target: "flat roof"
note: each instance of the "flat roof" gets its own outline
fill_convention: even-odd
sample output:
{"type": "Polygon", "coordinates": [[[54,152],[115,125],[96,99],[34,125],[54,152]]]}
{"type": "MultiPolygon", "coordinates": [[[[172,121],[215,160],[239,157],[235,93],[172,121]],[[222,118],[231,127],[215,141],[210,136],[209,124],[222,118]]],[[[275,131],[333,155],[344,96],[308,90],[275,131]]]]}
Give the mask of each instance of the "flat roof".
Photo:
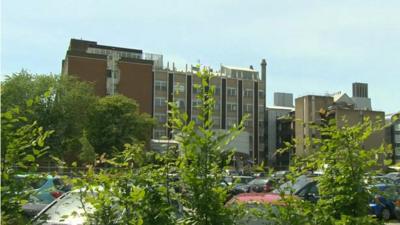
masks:
{"type": "Polygon", "coordinates": [[[295,108],[294,107],[290,107],[280,106],[268,106],[265,108],[270,109],[274,109],[289,110],[293,110],[294,112],[295,108]]]}
{"type": "Polygon", "coordinates": [[[251,72],[258,72],[258,71],[253,69],[247,68],[237,67],[231,66],[221,65],[221,66],[229,69],[236,70],[251,72]]]}
{"type": "Polygon", "coordinates": [[[96,43],[98,42],[93,41],[78,39],[73,39],[73,38],[70,40],[71,46],[76,46],[73,44],[82,44],[86,46],[86,47],[90,47],[97,48],[113,50],[124,51],[129,52],[138,53],[142,54],[143,52],[142,50],[138,49],[127,48],[112,46],[104,45],[100,45],[96,43]]]}

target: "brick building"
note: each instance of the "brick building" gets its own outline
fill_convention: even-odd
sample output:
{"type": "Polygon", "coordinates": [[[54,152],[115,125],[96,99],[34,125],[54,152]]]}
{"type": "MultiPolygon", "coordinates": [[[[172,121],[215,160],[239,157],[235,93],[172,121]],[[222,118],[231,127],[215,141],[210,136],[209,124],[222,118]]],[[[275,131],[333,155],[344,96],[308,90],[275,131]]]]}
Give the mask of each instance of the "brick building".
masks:
{"type": "MultiPolygon", "coordinates": [[[[62,63],[62,74],[77,76],[81,80],[93,83],[97,95],[102,96],[111,95],[119,93],[136,100],[140,106],[140,111],[153,116],[158,122],[152,133],[154,139],[171,138],[171,133],[164,125],[168,119],[168,108],[166,102],[177,102],[183,113],[187,113],[189,117],[196,121],[198,112],[195,106],[200,102],[195,98],[197,91],[193,86],[200,83],[195,69],[179,71],[173,65],[172,69],[163,66],[163,55],[145,53],[141,50],[100,45],[96,42],[83,40],[71,39],[65,58],[62,63]]],[[[245,132],[236,140],[237,151],[247,159],[254,162],[260,162],[264,160],[264,116],[266,85],[266,60],[261,61],[261,79],[258,71],[254,70],[252,66],[248,68],[241,68],[222,65],[219,71],[215,72],[215,77],[210,80],[211,85],[215,85],[216,108],[213,117],[215,122],[214,129],[223,131],[238,123],[245,114],[250,114],[249,118],[245,123],[245,132]]]]}

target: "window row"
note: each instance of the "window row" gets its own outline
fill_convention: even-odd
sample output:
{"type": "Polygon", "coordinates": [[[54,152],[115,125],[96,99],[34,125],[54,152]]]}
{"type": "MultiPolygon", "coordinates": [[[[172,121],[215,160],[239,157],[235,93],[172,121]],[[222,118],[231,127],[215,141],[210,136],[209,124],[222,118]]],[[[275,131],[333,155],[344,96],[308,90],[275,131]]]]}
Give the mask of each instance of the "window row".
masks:
{"type": "MultiPolygon", "coordinates": [[[[162,80],[155,80],[154,87],[155,85],[155,90],[160,91],[167,91],[167,82],[162,80]]],[[[174,86],[174,92],[185,92],[185,86],[177,82],[174,86]]],[[[230,96],[237,96],[237,90],[236,88],[228,87],[227,90],[227,95],[230,96]]],[[[243,96],[246,97],[253,97],[253,89],[244,89],[243,92],[243,96]]],[[[201,93],[201,89],[194,86],[193,85],[192,91],[193,95],[197,95],[201,93]]],[[[214,94],[216,95],[220,95],[221,93],[221,88],[219,87],[215,87],[214,94]]],[[[265,94],[263,90],[258,90],[259,98],[265,98],[265,94]]]]}

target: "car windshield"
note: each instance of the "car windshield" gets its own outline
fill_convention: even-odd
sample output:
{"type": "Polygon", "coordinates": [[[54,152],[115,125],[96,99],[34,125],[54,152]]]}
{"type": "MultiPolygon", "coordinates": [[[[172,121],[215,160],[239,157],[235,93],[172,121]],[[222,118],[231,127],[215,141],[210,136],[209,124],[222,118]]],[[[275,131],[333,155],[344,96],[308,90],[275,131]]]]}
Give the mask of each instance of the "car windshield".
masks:
{"type": "Polygon", "coordinates": [[[247,184],[252,185],[259,185],[264,184],[268,182],[268,179],[255,179],[251,181],[247,184]]]}
{"type": "Polygon", "coordinates": [[[312,179],[306,176],[302,175],[303,176],[298,177],[293,185],[291,181],[289,181],[283,184],[277,189],[272,192],[277,193],[284,192],[285,194],[296,193],[309,183],[312,182],[312,179]]]}
{"type": "Polygon", "coordinates": [[[374,178],[373,176],[372,183],[373,184],[389,184],[394,183],[392,182],[394,181],[389,178],[382,176],[375,176],[374,178]]]}
{"type": "Polygon", "coordinates": [[[57,201],[53,202],[51,206],[40,216],[40,218],[50,222],[58,222],[67,221],[71,224],[82,224],[85,220],[85,210],[88,212],[92,212],[93,208],[89,204],[85,203],[81,197],[81,193],[77,192],[69,192],[57,201]],[[85,209],[83,207],[84,204],[85,209]]]}
{"type": "Polygon", "coordinates": [[[392,172],[390,173],[389,173],[385,175],[384,176],[391,179],[395,179],[400,177],[399,174],[399,172],[392,172]]]}
{"type": "Polygon", "coordinates": [[[235,181],[238,180],[238,183],[246,184],[255,179],[252,177],[235,177],[234,179],[235,181]]]}
{"type": "Polygon", "coordinates": [[[44,177],[30,176],[16,176],[17,182],[18,182],[26,187],[30,187],[34,189],[37,189],[43,186],[47,181],[48,180],[44,177]],[[28,186],[25,186],[26,185],[28,186]]]}

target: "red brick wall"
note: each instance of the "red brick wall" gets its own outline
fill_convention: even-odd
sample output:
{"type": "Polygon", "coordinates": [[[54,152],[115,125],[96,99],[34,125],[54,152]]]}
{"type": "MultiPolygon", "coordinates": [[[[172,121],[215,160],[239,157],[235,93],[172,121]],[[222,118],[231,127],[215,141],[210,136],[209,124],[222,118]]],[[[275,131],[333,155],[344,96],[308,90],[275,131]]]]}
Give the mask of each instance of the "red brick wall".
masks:
{"type": "Polygon", "coordinates": [[[150,64],[139,63],[129,62],[119,62],[120,76],[120,81],[117,88],[119,93],[124,95],[135,100],[140,106],[140,112],[144,112],[150,115],[152,114],[152,105],[153,101],[152,96],[153,90],[152,65],[150,64]]]}
{"type": "Polygon", "coordinates": [[[89,58],[72,56],[68,56],[68,75],[72,75],[77,76],[80,80],[94,83],[96,95],[101,96],[106,96],[106,77],[107,61],[102,59],[93,59],[89,58]]]}

